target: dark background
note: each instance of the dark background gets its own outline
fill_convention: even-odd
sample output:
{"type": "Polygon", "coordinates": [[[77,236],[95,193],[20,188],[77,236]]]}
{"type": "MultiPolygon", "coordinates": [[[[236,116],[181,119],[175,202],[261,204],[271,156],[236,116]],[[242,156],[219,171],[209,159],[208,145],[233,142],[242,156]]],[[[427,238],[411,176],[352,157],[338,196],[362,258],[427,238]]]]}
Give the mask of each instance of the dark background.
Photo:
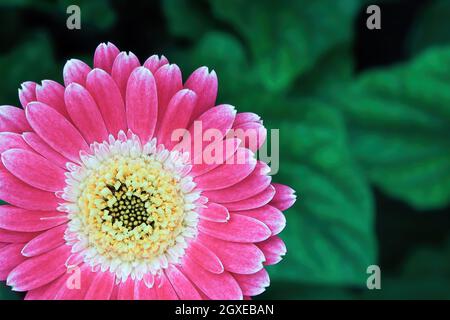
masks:
{"type": "MultiPolygon", "coordinates": [[[[450,1],[329,1],[325,0],[309,1],[242,1],[234,6],[248,11],[249,16],[262,17],[247,20],[241,10],[231,10],[225,1],[189,1],[115,1],[0,1],[0,16],[2,26],[0,33],[0,96],[2,104],[18,104],[16,93],[21,81],[50,78],[61,82],[62,67],[67,59],[75,57],[91,63],[94,50],[100,42],[111,41],[122,50],[134,52],[142,62],[153,53],[163,54],[182,67],[185,78],[196,67],[204,64],[217,69],[219,78],[219,101],[234,104],[241,111],[253,111],[263,116],[269,128],[280,128],[281,150],[281,173],[273,180],[290,184],[297,190],[299,198],[294,208],[287,212],[288,228],[280,236],[285,237],[289,252],[284,263],[269,269],[273,283],[261,297],[266,299],[341,298],[345,299],[398,298],[450,298],[450,216],[448,192],[450,171],[448,163],[441,175],[432,174],[419,180],[410,192],[404,185],[387,175],[392,164],[388,161],[376,159],[377,149],[364,149],[357,144],[360,132],[369,127],[379,129],[380,137],[393,126],[407,130],[405,135],[400,135],[408,145],[408,132],[416,132],[415,122],[409,120],[409,114],[400,114],[397,122],[356,123],[372,104],[350,95],[364,78],[377,71],[388,73],[404,63],[412,63],[426,52],[436,50],[438,58],[450,42],[449,30],[450,1]],[[278,83],[261,80],[267,54],[271,65],[286,52],[302,52],[296,44],[283,40],[296,28],[290,25],[281,27],[284,15],[292,11],[294,21],[296,12],[308,11],[310,20],[298,17],[299,23],[307,30],[304,48],[318,46],[320,50],[309,52],[316,57],[308,64],[278,83]],[[70,31],[65,26],[67,4],[79,3],[82,14],[82,30],[70,31]],[[366,289],[366,267],[370,264],[378,264],[382,271],[382,290],[370,291],[366,289]],[[366,29],[366,8],[368,4],[379,4],[382,14],[382,30],[366,29]],[[324,21],[333,20],[336,28],[349,28],[336,40],[326,35],[331,31],[315,32],[324,21]],[[444,195],[435,201],[432,196],[415,189],[430,188],[426,183],[442,186],[444,195]],[[367,215],[357,231],[347,225],[365,210],[367,215]],[[338,143],[328,136],[315,142],[315,133],[332,128],[343,131],[329,133],[338,143]],[[347,196],[346,200],[336,199],[328,191],[328,182],[347,196]],[[342,99],[356,102],[360,109],[341,107],[342,99]],[[312,157],[311,145],[325,152],[325,158],[312,157]],[[327,158],[341,158],[334,168],[327,165],[327,158]],[[350,12],[340,15],[336,7],[341,5],[350,12]],[[218,45],[210,54],[204,43],[218,45]],[[314,182],[316,170],[321,172],[319,182],[314,182]],[[239,48],[233,52],[229,44],[239,44],[239,48]],[[262,92],[262,98],[253,96],[255,92],[262,92]],[[272,20],[266,16],[278,16],[282,18],[272,20]]],[[[403,104],[411,104],[411,110],[424,107],[422,101],[395,96],[403,104]]],[[[16,298],[5,287],[0,294],[2,298],[16,298]]],[[[444,143],[442,153],[449,159],[449,145],[444,143]]],[[[443,81],[441,90],[449,92],[450,82],[443,81]]],[[[441,138],[450,137],[448,129],[438,133],[441,138]]],[[[290,64],[304,60],[305,56],[298,55],[290,64]]],[[[444,98],[436,97],[436,104],[447,104],[444,98]]],[[[422,134],[425,138],[435,131],[434,127],[422,134]]],[[[425,81],[420,74],[414,74],[418,83],[425,81]]],[[[413,168],[419,172],[423,165],[419,164],[413,168]]],[[[368,88],[364,97],[374,93],[368,88]]],[[[389,103],[382,104],[389,110],[389,103]]]]}

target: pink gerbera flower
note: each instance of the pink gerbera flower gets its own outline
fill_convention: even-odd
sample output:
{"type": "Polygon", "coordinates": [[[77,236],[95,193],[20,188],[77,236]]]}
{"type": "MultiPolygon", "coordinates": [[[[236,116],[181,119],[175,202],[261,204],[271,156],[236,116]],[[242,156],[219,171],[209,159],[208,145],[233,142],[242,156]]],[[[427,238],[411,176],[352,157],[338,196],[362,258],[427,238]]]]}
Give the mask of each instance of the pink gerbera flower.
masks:
{"type": "Polygon", "coordinates": [[[142,66],[134,54],[121,52],[112,43],[98,45],[94,58],[94,69],[76,59],[69,60],[64,68],[64,85],[45,79],[41,85],[27,81],[18,92],[23,109],[10,106],[0,106],[0,198],[9,204],[0,206],[0,278],[17,291],[27,291],[26,299],[239,299],[260,294],[269,284],[269,278],[264,266],[278,263],[287,250],[277,234],[284,228],[285,220],[282,212],[295,202],[294,192],[289,187],[271,183],[267,165],[255,159],[254,153],[265,140],[266,132],[259,117],[251,113],[237,113],[231,105],[215,105],[218,84],[216,74],[203,67],[196,70],[183,85],[180,69],[163,57],[151,56],[142,66]],[[232,129],[251,129],[257,132],[255,143],[231,134],[232,129]],[[224,145],[223,154],[214,153],[215,162],[202,161],[206,151],[224,145]],[[202,141],[203,134],[212,128],[219,139],[202,141]],[[177,129],[187,129],[175,140],[173,135],[177,129]],[[200,133],[194,129],[196,122],[202,124],[200,133]]]}

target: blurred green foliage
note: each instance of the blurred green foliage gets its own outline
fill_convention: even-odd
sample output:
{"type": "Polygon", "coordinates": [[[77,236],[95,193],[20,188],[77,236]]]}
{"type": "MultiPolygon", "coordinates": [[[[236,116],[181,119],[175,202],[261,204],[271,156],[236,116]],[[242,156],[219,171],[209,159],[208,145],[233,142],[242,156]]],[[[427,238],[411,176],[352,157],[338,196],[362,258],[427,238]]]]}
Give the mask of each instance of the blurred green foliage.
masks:
{"type": "MultiPolygon", "coordinates": [[[[298,202],[286,212],[287,226],[281,235],[287,245],[288,253],[280,265],[269,267],[272,283],[262,299],[339,299],[450,298],[450,242],[433,245],[413,246],[394,268],[382,268],[382,290],[369,291],[366,287],[367,266],[380,263],[379,249],[390,251],[390,244],[380,249],[386,235],[377,231],[376,222],[382,214],[377,209],[381,198],[393,198],[409,205],[411,217],[396,223],[409,225],[418,211],[449,208],[450,199],[450,38],[448,34],[450,6],[447,0],[428,1],[415,18],[406,36],[405,47],[410,59],[399,64],[355,72],[356,57],[353,51],[357,16],[365,13],[366,0],[317,0],[313,1],[175,0],[135,4],[137,10],[148,9],[142,13],[135,11],[122,12],[123,4],[119,1],[7,1],[0,3],[0,18],[24,32],[19,37],[1,31],[2,40],[15,45],[0,50],[0,101],[4,104],[18,104],[17,89],[22,81],[51,78],[60,81],[62,69],[70,41],[61,44],[50,25],[28,28],[22,14],[31,10],[33,15],[42,14],[60,29],[65,28],[65,9],[68,4],[79,4],[82,11],[82,31],[73,31],[73,40],[80,44],[73,51],[84,56],[92,55],[95,42],[112,41],[124,50],[136,50],[132,47],[123,47],[120,39],[145,51],[153,48],[181,66],[185,76],[201,64],[215,69],[219,77],[219,101],[236,105],[239,111],[251,111],[262,115],[268,128],[280,128],[280,172],[273,180],[291,185],[298,192],[298,202]],[[139,30],[127,30],[123,17],[131,12],[139,17],[139,30]],[[141,38],[148,39],[155,28],[166,38],[163,42],[142,43],[141,38]],[[154,22],[149,15],[160,17],[164,23],[154,22]],[[92,45],[82,47],[83,41],[92,45]],[[381,196],[373,190],[381,190],[381,196]]],[[[0,298],[18,298],[4,287],[0,287],[0,298]]],[[[387,241],[401,241],[403,234],[399,234],[387,241]]],[[[387,224],[382,230],[397,227],[387,224]]]]}

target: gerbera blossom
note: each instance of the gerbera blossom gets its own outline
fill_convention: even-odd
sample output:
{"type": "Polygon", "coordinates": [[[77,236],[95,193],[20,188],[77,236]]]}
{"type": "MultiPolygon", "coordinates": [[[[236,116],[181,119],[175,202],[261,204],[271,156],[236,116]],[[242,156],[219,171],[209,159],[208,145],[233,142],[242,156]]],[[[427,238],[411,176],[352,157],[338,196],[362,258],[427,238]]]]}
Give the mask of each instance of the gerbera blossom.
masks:
{"type": "Polygon", "coordinates": [[[72,59],[67,62],[63,70],[64,85],[46,79],[40,84],[25,82],[19,92],[21,107],[0,106],[0,198],[8,204],[0,206],[0,279],[17,291],[26,292],[26,299],[242,299],[262,293],[269,284],[269,278],[264,266],[278,263],[287,250],[277,234],[285,227],[283,212],[295,202],[295,194],[289,187],[272,183],[267,164],[256,160],[254,153],[265,140],[266,132],[259,117],[251,113],[237,113],[231,105],[215,105],[218,85],[216,74],[203,67],[193,72],[183,85],[180,68],[163,57],[151,56],[142,65],[134,54],[121,52],[112,43],[101,44],[96,48],[93,69],[80,60],[72,59]],[[220,144],[227,147],[217,162],[198,161],[207,149],[220,144]],[[194,123],[202,124],[201,133],[214,128],[220,139],[216,141],[201,141],[199,148],[189,148],[203,138],[194,129],[194,123]],[[257,136],[254,144],[231,133],[233,129],[256,129],[257,136]],[[186,129],[184,135],[175,141],[172,134],[178,129],[186,129]]]}

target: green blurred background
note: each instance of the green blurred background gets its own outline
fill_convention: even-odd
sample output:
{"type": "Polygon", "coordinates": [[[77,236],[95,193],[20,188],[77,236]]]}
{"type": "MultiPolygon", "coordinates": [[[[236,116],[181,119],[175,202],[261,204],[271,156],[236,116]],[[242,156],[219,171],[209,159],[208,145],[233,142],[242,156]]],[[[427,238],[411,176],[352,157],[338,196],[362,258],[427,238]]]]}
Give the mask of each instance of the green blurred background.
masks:
{"type": "MultiPolygon", "coordinates": [[[[62,69],[66,60],[75,57],[91,63],[94,50],[99,42],[112,41],[122,50],[133,51],[142,60],[154,53],[163,54],[182,67],[185,77],[201,64],[216,69],[219,77],[219,101],[235,105],[239,111],[251,111],[262,115],[267,128],[280,128],[280,172],[273,180],[291,185],[298,193],[298,202],[286,213],[288,224],[282,235],[289,252],[280,264],[269,268],[272,284],[260,299],[381,299],[450,298],[450,0],[413,1],[319,0],[199,0],[131,1],[77,0],[0,0],[0,103],[18,105],[17,88],[26,80],[54,79],[62,82],[62,69]],[[66,27],[66,7],[77,3],[81,9],[81,30],[69,31],[66,27]],[[367,30],[367,4],[378,4],[381,9],[381,30],[367,30]],[[381,290],[368,290],[366,268],[373,263],[381,267],[381,290]]],[[[0,299],[17,299],[22,297],[0,284],[0,299]]]]}

